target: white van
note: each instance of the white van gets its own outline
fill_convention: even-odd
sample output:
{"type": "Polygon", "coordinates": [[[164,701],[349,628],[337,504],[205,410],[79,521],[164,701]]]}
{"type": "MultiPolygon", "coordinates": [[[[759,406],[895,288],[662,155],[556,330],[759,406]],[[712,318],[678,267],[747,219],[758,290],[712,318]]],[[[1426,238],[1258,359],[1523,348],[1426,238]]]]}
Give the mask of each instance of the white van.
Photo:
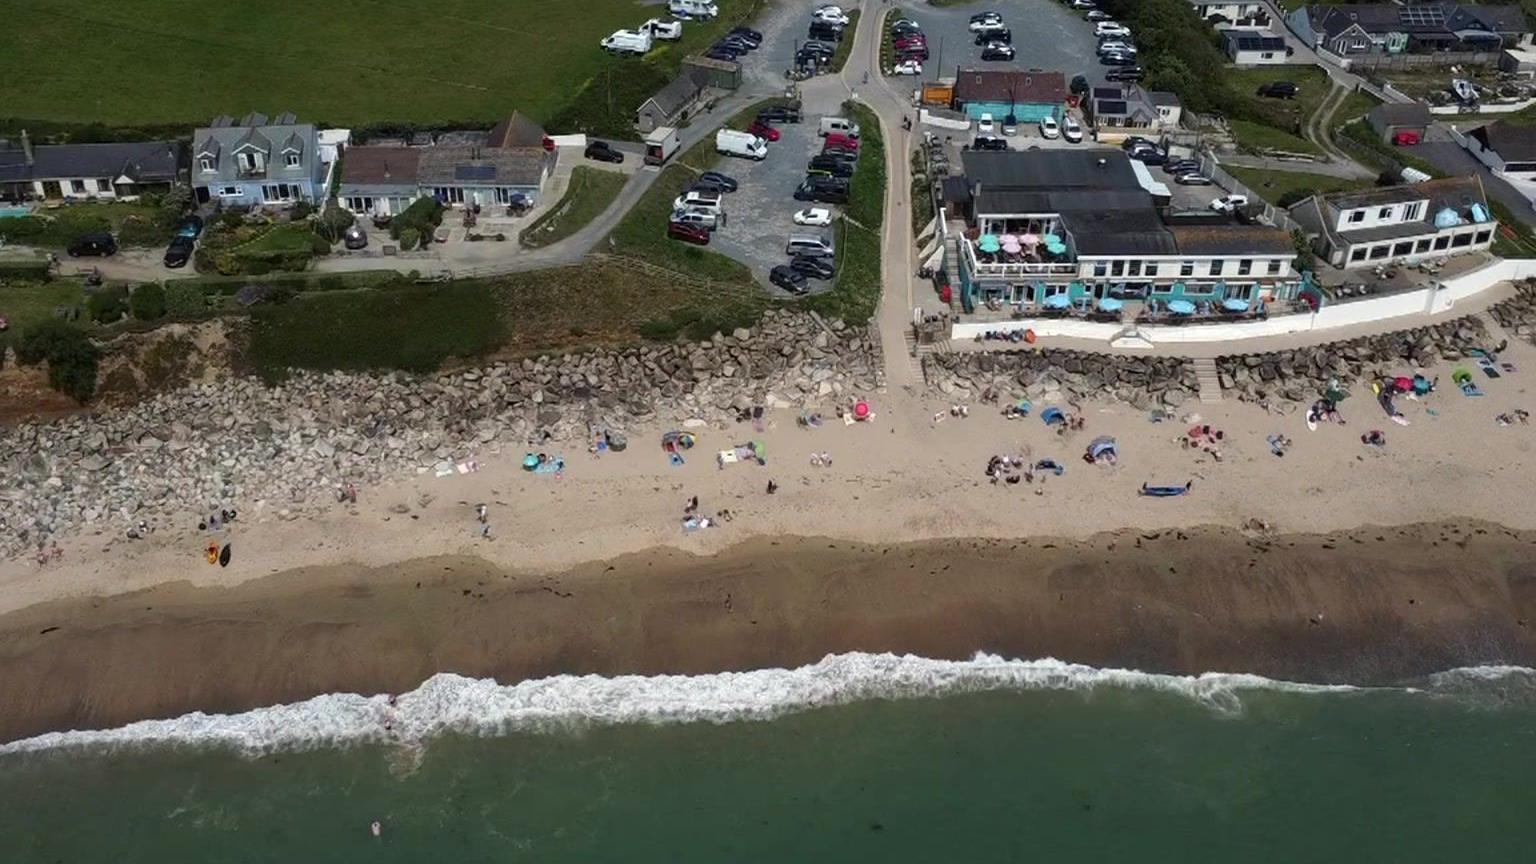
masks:
{"type": "Polygon", "coordinates": [[[627,53],[639,55],[644,55],[652,49],[653,43],[651,34],[647,31],[618,30],[600,42],[601,48],[612,53],[627,53]]]}
{"type": "Polygon", "coordinates": [[[711,19],[718,16],[718,6],[709,0],[669,0],[668,10],[674,15],[696,18],[711,19]]]}
{"type": "Polygon", "coordinates": [[[721,213],[722,205],[721,193],[712,190],[694,189],[686,192],[674,200],[673,206],[674,211],[701,210],[713,213],[721,213]]]}
{"type": "Polygon", "coordinates": [[[835,257],[835,250],[830,240],[822,236],[813,234],[791,234],[788,239],[785,251],[790,257],[803,256],[822,258],[835,257]]]}
{"type": "Polygon", "coordinates": [[[682,39],[682,22],[677,20],[652,18],[638,28],[642,31],[651,33],[654,38],[669,41],[676,41],[682,39]]]}
{"type": "Polygon", "coordinates": [[[724,216],[723,212],[712,211],[701,208],[675,209],[669,218],[671,223],[694,225],[711,231],[716,230],[724,216]]]}
{"type": "Polygon", "coordinates": [[[825,117],[821,119],[818,134],[823,137],[833,133],[842,134],[852,138],[858,138],[860,134],[860,128],[857,123],[847,118],[841,117],[825,117]]]}
{"type": "Polygon", "coordinates": [[[767,144],[763,139],[744,131],[722,129],[717,132],[716,141],[717,152],[726,155],[748,158],[760,161],[767,157],[767,144]]]}

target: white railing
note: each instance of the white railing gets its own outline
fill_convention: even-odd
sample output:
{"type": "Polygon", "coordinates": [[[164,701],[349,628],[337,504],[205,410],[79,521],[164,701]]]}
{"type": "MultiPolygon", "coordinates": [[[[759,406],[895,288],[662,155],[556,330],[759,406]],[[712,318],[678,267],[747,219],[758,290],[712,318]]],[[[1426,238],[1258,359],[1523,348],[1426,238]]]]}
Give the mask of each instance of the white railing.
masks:
{"type": "Polygon", "coordinates": [[[1026,278],[1034,276],[1075,276],[1078,272],[1078,265],[1074,263],[985,263],[977,260],[972,242],[962,236],[959,243],[973,277],[999,278],[1026,278]]]}

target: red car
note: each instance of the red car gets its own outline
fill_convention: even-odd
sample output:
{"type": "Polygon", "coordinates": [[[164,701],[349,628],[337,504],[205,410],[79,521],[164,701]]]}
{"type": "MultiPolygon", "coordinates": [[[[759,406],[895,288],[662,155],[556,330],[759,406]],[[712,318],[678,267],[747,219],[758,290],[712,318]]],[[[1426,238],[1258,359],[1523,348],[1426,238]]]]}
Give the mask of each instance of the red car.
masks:
{"type": "Polygon", "coordinates": [[[824,150],[837,149],[852,151],[857,152],[859,148],[859,139],[838,133],[831,133],[826,136],[824,144],[824,150]]]}
{"type": "Polygon", "coordinates": [[[754,135],[771,142],[780,140],[781,135],[780,130],[760,120],[756,120],[745,130],[754,135]]]}
{"type": "Polygon", "coordinates": [[[668,237],[697,245],[708,245],[710,241],[710,234],[709,230],[701,226],[675,222],[669,222],[668,231],[668,237]]]}
{"type": "Polygon", "coordinates": [[[1421,140],[1421,134],[1414,131],[1398,131],[1393,138],[1393,143],[1398,146],[1414,146],[1419,144],[1421,140]]]}
{"type": "Polygon", "coordinates": [[[899,38],[893,41],[893,45],[897,50],[908,47],[927,47],[926,38],[920,35],[915,35],[899,38]]]}

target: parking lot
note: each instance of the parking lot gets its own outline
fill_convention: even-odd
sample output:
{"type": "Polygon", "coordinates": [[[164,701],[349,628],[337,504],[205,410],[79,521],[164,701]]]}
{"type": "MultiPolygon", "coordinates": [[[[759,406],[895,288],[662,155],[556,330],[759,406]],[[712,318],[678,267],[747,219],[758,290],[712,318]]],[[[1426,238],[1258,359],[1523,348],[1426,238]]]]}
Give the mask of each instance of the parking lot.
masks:
{"type": "Polygon", "coordinates": [[[1084,74],[1092,85],[1103,84],[1106,68],[1097,62],[1096,52],[1098,43],[1093,24],[1058,0],[992,0],[988,2],[936,7],[925,4],[903,7],[909,17],[920,25],[927,39],[930,55],[922,77],[928,80],[953,76],[956,68],[1037,69],[1062,72],[1069,83],[1075,74],[1084,74]],[[982,48],[974,43],[975,37],[968,29],[971,16],[983,11],[997,11],[1011,31],[1016,54],[1013,62],[980,60],[982,48]]]}

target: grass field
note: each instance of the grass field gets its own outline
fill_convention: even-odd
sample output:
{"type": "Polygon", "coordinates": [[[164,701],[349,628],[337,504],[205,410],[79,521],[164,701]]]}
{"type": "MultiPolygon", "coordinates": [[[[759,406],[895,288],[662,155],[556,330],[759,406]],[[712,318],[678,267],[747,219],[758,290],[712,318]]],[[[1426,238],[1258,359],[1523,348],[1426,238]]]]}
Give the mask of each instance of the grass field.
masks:
{"type": "Polygon", "coordinates": [[[1254,117],[1233,120],[1231,125],[1241,145],[1255,150],[1274,149],[1304,153],[1320,153],[1320,149],[1291,130],[1299,130],[1327,96],[1331,86],[1325,71],[1315,66],[1285,65],[1226,70],[1226,87],[1235,94],[1248,100],[1266,118],[1261,123],[1254,117]],[[1285,100],[1260,97],[1255,94],[1261,85],[1277,81],[1288,81],[1299,85],[1300,91],[1295,99],[1285,100]]]}
{"type": "Polygon", "coordinates": [[[566,193],[557,204],[521,233],[520,238],[522,245],[531,248],[542,247],[564,239],[588,224],[599,215],[615,200],[627,181],[626,174],[587,166],[578,166],[573,169],[566,193]]]}
{"type": "Polygon", "coordinates": [[[111,231],[122,246],[157,245],[169,239],[170,231],[158,228],[155,223],[157,208],[131,203],[81,203],[37,212],[42,215],[0,218],[0,240],[44,248],[63,248],[82,235],[97,231],[111,231]],[[123,226],[128,219],[134,219],[135,230],[124,233],[123,226]]]}
{"type": "MultiPolygon", "coordinates": [[[[353,126],[389,120],[424,123],[498,120],[518,109],[547,122],[600,79],[621,84],[641,69],[660,72],[664,84],[683,56],[702,47],[757,4],[759,0],[718,0],[722,15],[713,22],[687,22],[681,43],[662,42],[646,59],[608,57],[597,43],[616,28],[632,28],[665,10],[631,0],[526,0],[490,4],[465,0],[351,0],[310,4],[212,3],[183,0],[126,3],[119,0],[0,0],[7,25],[0,29],[0,56],[27,60],[7,63],[0,114],[13,118],[128,126],[161,123],[202,123],[222,113],[295,111],[301,119],[353,126]]],[[[631,114],[638,103],[625,94],[621,112],[631,114]]]]}
{"type": "Polygon", "coordinates": [[[1280,199],[1288,193],[1304,190],[1321,193],[1368,188],[1373,184],[1369,181],[1349,180],[1310,173],[1277,171],[1230,166],[1223,166],[1230,174],[1271,203],[1278,205],[1280,199]]]}
{"type": "Polygon", "coordinates": [[[1305,139],[1268,125],[1245,120],[1233,119],[1229,124],[1241,145],[1256,150],[1275,150],[1298,153],[1321,154],[1321,150],[1305,139]]]}
{"type": "Polygon", "coordinates": [[[808,305],[819,312],[855,323],[862,323],[871,318],[878,306],[882,283],[881,245],[886,187],[885,156],[883,138],[877,116],[862,105],[849,102],[844,107],[849,116],[857,121],[861,129],[860,158],[850,185],[849,202],[838,222],[837,275],[832,291],[808,299],[808,305]]]}
{"type": "Polygon", "coordinates": [[[53,318],[57,307],[79,307],[83,310],[79,324],[90,327],[89,317],[83,314],[84,296],[81,281],[74,279],[61,279],[47,282],[16,282],[0,285],[0,315],[8,320],[11,329],[0,335],[0,354],[8,342],[15,340],[31,325],[53,318]]]}

